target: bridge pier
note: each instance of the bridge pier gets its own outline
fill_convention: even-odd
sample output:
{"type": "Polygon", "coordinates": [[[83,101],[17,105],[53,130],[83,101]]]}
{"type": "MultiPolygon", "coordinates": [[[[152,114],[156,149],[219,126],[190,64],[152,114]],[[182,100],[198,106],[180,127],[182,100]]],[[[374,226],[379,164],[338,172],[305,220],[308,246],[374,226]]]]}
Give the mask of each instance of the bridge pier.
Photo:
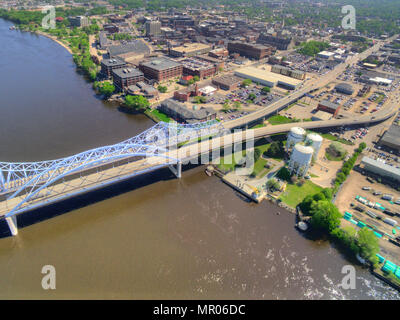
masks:
{"type": "Polygon", "coordinates": [[[5,218],[9,228],[12,235],[12,236],[16,236],[18,233],[17,220],[16,216],[10,216],[12,217],[7,217],[5,218]]]}
{"type": "Polygon", "coordinates": [[[169,168],[178,179],[182,178],[181,177],[182,168],[182,164],[180,161],[176,164],[176,168],[174,165],[169,165],[169,168]]]}

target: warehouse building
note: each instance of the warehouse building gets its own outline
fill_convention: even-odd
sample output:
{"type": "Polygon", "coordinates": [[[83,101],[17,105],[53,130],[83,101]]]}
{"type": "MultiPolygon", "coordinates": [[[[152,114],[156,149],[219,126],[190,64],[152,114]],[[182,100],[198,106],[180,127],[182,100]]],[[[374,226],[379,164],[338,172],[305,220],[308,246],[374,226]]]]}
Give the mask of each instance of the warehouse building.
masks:
{"type": "Polygon", "coordinates": [[[324,111],[317,111],[311,118],[312,121],[327,121],[331,119],[332,118],[332,114],[324,111]]]}
{"type": "Polygon", "coordinates": [[[279,65],[273,65],[271,69],[272,72],[294,78],[300,80],[304,80],[305,78],[305,72],[298,70],[293,70],[287,67],[279,65]]]}
{"type": "Polygon", "coordinates": [[[257,40],[257,43],[265,44],[270,45],[274,47],[278,50],[287,50],[293,48],[294,44],[294,41],[289,37],[267,34],[261,34],[257,40]]]}
{"type": "Polygon", "coordinates": [[[271,72],[266,70],[253,67],[246,67],[235,71],[235,75],[242,78],[252,80],[252,81],[272,88],[273,87],[277,86],[277,85],[290,90],[295,90],[301,85],[302,81],[292,78],[271,72]]]}
{"type": "Polygon", "coordinates": [[[199,43],[192,43],[188,44],[184,44],[183,46],[172,48],[170,48],[169,53],[171,56],[176,57],[189,57],[202,54],[208,53],[212,49],[210,45],[199,43]]]}
{"type": "Polygon", "coordinates": [[[328,100],[324,100],[318,104],[317,110],[327,112],[331,114],[335,117],[337,116],[340,109],[340,105],[336,103],[334,103],[328,100]]]}
{"type": "Polygon", "coordinates": [[[336,53],[325,51],[323,51],[317,54],[318,59],[319,58],[328,60],[332,58],[335,54],[336,53]]]}
{"type": "Polygon", "coordinates": [[[184,104],[177,102],[171,99],[166,99],[168,100],[164,100],[158,108],[160,111],[166,114],[178,122],[193,123],[202,121],[206,121],[216,119],[216,111],[210,108],[203,108],[196,110],[191,110],[187,108],[184,104]]]}
{"type": "Polygon", "coordinates": [[[138,57],[142,57],[151,53],[149,48],[143,41],[139,40],[135,40],[125,44],[109,46],[108,49],[109,57],[111,58],[118,57],[126,59],[138,57]]]}
{"type": "Polygon", "coordinates": [[[233,90],[237,88],[243,80],[238,77],[233,75],[224,75],[217,78],[214,78],[211,83],[221,89],[226,90],[233,90]]]}
{"type": "Polygon", "coordinates": [[[336,92],[348,95],[353,95],[354,91],[353,87],[349,84],[345,83],[339,83],[341,84],[337,84],[335,87],[336,92]]]}
{"type": "Polygon", "coordinates": [[[397,169],[396,167],[385,164],[383,161],[376,160],[366,156],[364,156],[361,163],[361,168],[365,170],[374,174],[376,174],[384,178],[388,178],[388,179],[400,182],[400,169],[397,169]]]}
{"type": "Polygon", "coordinates": [[[381,139],[380,142],[381,145],[388,147],[395,150],[400,151],[400,126],[393,124],[391,126],[386,132],[381,139]]]}

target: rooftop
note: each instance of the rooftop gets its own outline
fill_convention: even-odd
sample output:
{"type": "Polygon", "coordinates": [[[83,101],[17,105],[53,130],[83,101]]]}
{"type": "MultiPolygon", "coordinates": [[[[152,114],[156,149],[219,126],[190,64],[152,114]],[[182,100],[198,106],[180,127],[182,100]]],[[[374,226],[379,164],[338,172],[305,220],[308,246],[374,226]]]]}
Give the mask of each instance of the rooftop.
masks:
{"type": "Polygon", "coordinates": [[[213,79],[214,82],[221,83],[228,86],[236,84],[242,81],[239,77],[232,75],[224,75],[213,79]]]}
{"type": "Polygon", "coordinates": [[[268,82],[272,82],[276,83],[280,81],[288,84],[296,86],[303,82],[294,78],[289,77],[279,74],[275,73],[265,70],[254,67],[246,67],[240,69],[236,71],[236,75],[241,76],[241,75],[246,76],[248,76],[261,79],[268,82]]]}
{"type": "Polygon", "coordinates": [[[126,65],[126,62],[124,60],[117,58],[114,58],[110,59],[103,59],[101,63],[105,65],[106,66],[122,66],[126,65]]]}
{"type": "Polygon", "coordinates": [[[110,56],[114,56],[128,53],[145,54],[151,53],[149,48],[145,43],[140,40],[135,40],[126,44],[110,46],[108,49],[110,56]]]}
{"type": "Polygon", "coordinates": [[[121,68],[119,69],[115,69],[114,68],[113,73],[121,78],[128,78],[132,77],[143,76],[143,73],[139,70],[135,68],[121,68]]]}
{"type": "Polygon", "coordinates": [[[167,58],[161,57],[157,57],[159,58],[156,58],[146,62],[141,62],[140,64],[146,67],[147,67],[160,71],[181,66],[181,63],[175,61],[167,58]]]}
{"type": "Polygon", "coordinates": [[[380,169],[385,171],[393,177],[397,177],[397,179],[400,179],[400,169],[397,169],[396,167],[388,165],[381,161],[376,160],[372,158],[365,156],[364,156],[361,163],[364,165],[368,165],[374,167],[376,167],[380,169]]]}
{"type": "Polygon", "coordinates": [[[215,114],[216,113],[213,109],[207,108],[202,108],[198,110],[191,110],[189,109],[184,105],[171,99],[167,99],[160,104],[177,114],[178,114],[186,121],[195,120],[197,121],[202,120],[211,114],[215,114]]]}
{"type": "Polygon", "coordinates": [[[321,105],[335,110],[340,107],[340,105],[336,103],[332,102],[328,100],[324,100],[319,103],[321,105]]]}
{"type": "Polygon", "coordinates": [[[179,47],[171,48],[171,50],[182,53],[189,52],[193,51],[206,49],[210,48],[211,50],[211,46],[207,44],[197,43],[190,43],[179,47]]]}
{"type": "Polygon", "coordinates": [[[393,124],[386,132],[382,138],[381,141],[388,144],[400,146],[400,126],[396,125],[393,124]]]}

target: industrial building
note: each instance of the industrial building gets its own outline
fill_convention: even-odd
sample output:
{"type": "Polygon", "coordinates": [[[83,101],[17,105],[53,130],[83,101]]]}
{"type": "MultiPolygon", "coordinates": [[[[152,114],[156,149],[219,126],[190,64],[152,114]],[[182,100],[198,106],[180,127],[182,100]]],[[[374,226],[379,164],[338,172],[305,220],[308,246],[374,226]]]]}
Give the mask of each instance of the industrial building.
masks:
{"type": "Polygon", "coordinates": [[[305,72],[298,70],[293,70],[287,67],[279,65],[275,65],[271,67],[271,72],[283,75],[294,78],[300,80],[304,80],[306,75],[305,72]]]}
{"type": "Polygon", "coordinates": [[[332,102],[328,100],[324,100],[318,104],[317,110],[326,112],[330,113],[335,117],[336,117],[340,109],[340,105],[336,103],[332,102]]]}
{"type": "Polygon", "coordinates": [[[258,60],[271,55],[273,54],[273,50],[272,47],[268,47],[263,45],[257,44],[250,44],[242,42],[229,42],[228,45],[228,50],[230,54],[233,53],[237,53],[241,56],[248,57],[246,58],[256,59],[258,60]]]}
{"type": "MultiPolygon", "coordinates": [[[[216,118],[216,112],[211,108],[203,108],[196,110],[192,110],[188,109],[185,105],[175,101],[171,99],[167,99],[162,102],[158,108],[162,112],[166,114],[171,117],[178,122],[193,123],[197,122],[202,121],[212,120],[216,118]]],[[[197,106],[192,107],[196,108],[197,106]]]]}
{"type": "Polygon", "coordinates": [[[144,74],[146,78],[150,79],[154,79],[159,82],[167,79],[179,77],[182,75],[183,68],[182,64],[177,62],[173,60],[162,57],[158,57],[150,61],[140,63],[139,68],[144,74]]]}
{"type": "Polygon", "coordinates": [[[397,124],[392,124],[382,137],[380,141],[380,144],[389,148],[393,149],[397,151],[400,151],[400,126],[396,125],[397,124]]]}
{"type": "Polygon", "coordinates": [[[281,36],[276,36],[268,34],[261,34],[257,40],[257,43],[266,44],[274,47],[278,50],[287,50],[292,48],[293,46],[293,42],[292,38],[285,37],[281,36]]]}
{"type": "Polygon", "coordinates": [[[362,159],[361,164],[361,168],[367,171],[385,178],[399,182],[400,182],[400,169],[396,168],[396,167],[385,164],[384,161],[382,161],[376,160],[366,156],[365,155],[362,159]]]}
{"type": "Polygon", "coordinates": [[[311,120],[314,121],[326,121],[331,119],[332,118],[332,114],[324,111],[317,111],[316,113],[312,115],[311,120]]]}
{"type": "Polygon", "coordinates": [[[121,68],[117,69],[114,69],[112,72],[113,82],[115,86],[118,91],[126,91],[129,86],[134,85],[139,82],[144,80],[144,75],[140,70],[133,68],[121,68]]]}
{"type": "Polygon", "coordinates": [[[150,49],[149,48],[143,41],[139,40],[135,40],[125,44],[109,46],[108,51],[110,58],[118,57],[123,58],[128,58],[135,57],[144,56],[150,53],[150,49]]]}
{"type": "Polygon", "coordinates": [[[349,84],[345,83],[339,83],[341,84],[337,84],[335,87],[336,92],[348,95],[353,95],[354,91],[353,87],[349,84]]]}
{"type": "Polygon", "coordinates": [[[105,78],[110,79],[112,76],[112,70],[126,67],[127,64],[126,63],[124,60],[116,58],[112,58],[114,59],[103,59],[101,62],[101,73],[105,78]]]}
{"type": "Polygon", "coordinates": [[[328,60],[334,57],[332,56],[335,56],[335,53],[333,52],[323,51],[317,54],[318,59],[319,58],[328,60]]]}
{"type": "Polygon", "coordinates": [[[302,81],[292,78],[278,74],[265,70],[254,67],[246,67],[235,71],[235,75],[242,78],[249,79],[255,82],[272,88],[277,85],[278,85],[290,90],[294,90],[298,88],[302,82],[302,81]]]}
{"type": "Polygon", "coordinates": [[[189,44],[184,44],[183,46],[172,48],[170,48],[169,53],[171,56],[176,57],[189,57],[197,55],[202,54],[208,53],[212,49],[210,45],[199,43],[191,43],[189,44]]]}
{"type": "Polygon", "coordinates": [[[217,78],[215,78],[212,80],[212,84],[213,84],[219,88],[225,90],[233,90],[237,88],[243,80],[238,77],[233,75],[224,75],[217,78]]]}
{"type": "Polygon", "coordinates": [[[157,97],[159,96],[159,92],[156,88],[141,81],[139,82],[138,82],[134,85],[130,85],[127,89],[127,93],[131,95],[139,95],[143,96],[147,98],[152,98],[157,97]]]}

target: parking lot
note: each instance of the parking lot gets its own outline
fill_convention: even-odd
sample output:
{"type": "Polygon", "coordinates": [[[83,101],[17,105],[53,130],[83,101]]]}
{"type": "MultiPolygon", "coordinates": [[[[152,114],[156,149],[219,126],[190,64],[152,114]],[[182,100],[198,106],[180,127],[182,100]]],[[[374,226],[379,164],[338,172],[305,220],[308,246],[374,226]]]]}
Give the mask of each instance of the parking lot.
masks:
{"type": "MultiPolygon", "coordinates": [[[[400,192],[377,182],[371,183],[360,173],[352,171],[352,173],[345,182],[335,202],[336,206],[339,208],[340,212],[348,211],[356,218],[368,224],[368,225],[376,227],[380,231],[391,235],[395,238],[400,236],[400,230],[387,223],[382,220],[388,218],[392,219],[397,222],[397,226],[400,226],[400,217],[388,215],[381,211],[371,208],[366,205],[361,205],[365,207],[365,211],[361,212],[354,209],[356,205],[360,205],[359,203],[355,198],[357,195],[365,198],[374,203],[378,202],[389,211],[395,213],[400,213],[400,205],[398,205],[382,199],[382,196],[386,194],[393,195],[394,200],[400,199],[400,192]],[[378,218],[373,218],[365,213],[368,210],[376,214],[378,218]],[[392,233],[394,228],[397,233],[392,233]]],[[[400,248],[389,242],[381,239],[380,242],[381,251],[385,253],[385,256],[391,257],[395,261],[400,262],[400,248]]],[[[342,219],[343,225],[355,227],[350,222],[343,220],[342,219]]]]}

